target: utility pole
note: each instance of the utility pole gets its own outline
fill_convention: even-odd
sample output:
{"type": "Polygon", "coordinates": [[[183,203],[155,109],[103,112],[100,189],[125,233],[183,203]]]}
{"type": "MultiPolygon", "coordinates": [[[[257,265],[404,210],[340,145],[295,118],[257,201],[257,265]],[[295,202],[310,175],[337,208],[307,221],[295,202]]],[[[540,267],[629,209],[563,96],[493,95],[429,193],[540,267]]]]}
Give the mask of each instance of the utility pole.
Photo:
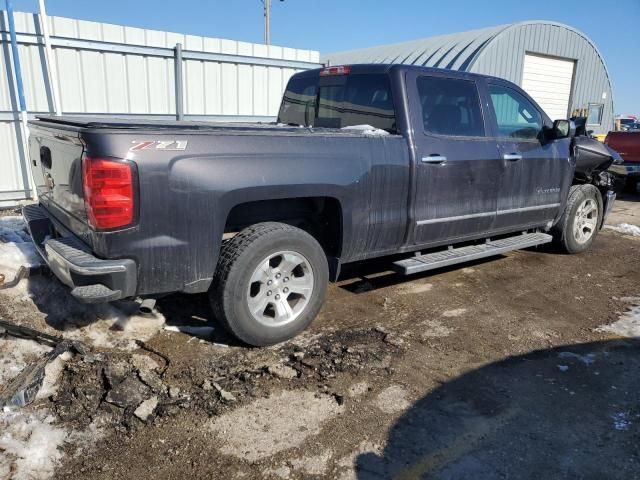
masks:
{"type": "Polygon", "coordinates": [[[265,45],[270,45],[270,0],[263,0],[264,10],[264,41],[265,45]]]}

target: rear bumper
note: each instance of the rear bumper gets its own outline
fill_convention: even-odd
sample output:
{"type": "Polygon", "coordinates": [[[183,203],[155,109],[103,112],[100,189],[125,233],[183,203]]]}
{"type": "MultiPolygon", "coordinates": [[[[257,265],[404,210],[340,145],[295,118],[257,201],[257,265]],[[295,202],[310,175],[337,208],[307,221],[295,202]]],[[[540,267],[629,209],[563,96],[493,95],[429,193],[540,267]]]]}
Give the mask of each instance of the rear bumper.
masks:
{"type": "Polygon", "coordinates": [[[53,273],[65,284],[71,288],[71,293],[75,298],[84,303],[103,303],[134,296],[136,292],[137,277],[135,261],[129,259],[105,260],[95,257],[84,243],[56,222],[48,213],[46,209],[39,205],[31,205],[23,208],[23,213],[30,234],[37,249],[53,273]],[[52,238],[55,231],[62,235],[52,238]]]}

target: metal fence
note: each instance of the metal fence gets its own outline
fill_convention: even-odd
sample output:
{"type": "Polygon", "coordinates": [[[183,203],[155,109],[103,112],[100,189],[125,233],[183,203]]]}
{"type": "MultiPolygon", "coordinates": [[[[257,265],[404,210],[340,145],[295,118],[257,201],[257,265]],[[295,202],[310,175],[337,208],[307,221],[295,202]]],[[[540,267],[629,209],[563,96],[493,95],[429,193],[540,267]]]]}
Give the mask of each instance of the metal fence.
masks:
{"type": "MultiPolygon", "coordinates": [[[[298,71],[319,66],[319,52],[151,30],[58,17],[46,17],[49,28],[52,51],[52,79],[48,72],[43,36],[38,15],[18,12],[15,21],[26,103],[29,116],[54,112],[55,97],[63,114],[130,116],[175,119],[182,103],[186,119],[227,120],[272,120],[277,113],[282,93],[289,78],[298,71]]],[[[0,207],[30,197],[28,164],[23,155],[17,90],[11,53],[7,14],[2,10],[0,29],[0,59],[5,71],[0,88],[0,207]]]]}

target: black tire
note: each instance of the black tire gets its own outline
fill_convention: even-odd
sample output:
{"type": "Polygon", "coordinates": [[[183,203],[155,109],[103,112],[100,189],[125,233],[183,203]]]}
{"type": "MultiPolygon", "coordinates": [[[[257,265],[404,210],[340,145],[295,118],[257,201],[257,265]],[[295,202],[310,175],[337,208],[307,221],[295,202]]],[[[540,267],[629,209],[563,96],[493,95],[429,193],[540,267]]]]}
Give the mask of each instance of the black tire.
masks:
{"type": "MultiPolygon", "coordinates": [[[[292,338],[305,329],[316,317],[324,301],[328,280],[328,262],[323,249],[313,237],[304,231],[286,224],[270,222],[251,225],[223,244],[213,282],[209,292],[211,304],[217,319],[236,337],[249,345],[258,346],[272,345],[292,338]],[[299,254],[310,267],[306,272],[311,272],[313,284],[309,298],[304,298],[304,306],[288,324],[267,326],[255,318],[249,307],[252,275],[258,272],[258,266],[272,255],[278,256],[278,252],[291,252],[299,254]]],[[[261,292],[264,285],[260,283],[259,288],[261,292]]],[[[278,288],[284,288],[282,283],[278,288]]]]}
{"type": "Polygon", "coordinates": [[[600,191],[594,185],[575,185],[571,187],[563,216],[553,228],[552,233],[556,242],[566,253],[573,254],[580,253],[588,249],[593,242],[599,230],[603,213],[603,203],[600,191]],[[595,218],[595,226],[587,240],[575,231],[580,231],[584,232],[589,231],[588,227],[581,227],[576,224],[579,209],[588,201],[592,201],[595,206],[594,216],[596,213],[598,218],[595,218]]]}

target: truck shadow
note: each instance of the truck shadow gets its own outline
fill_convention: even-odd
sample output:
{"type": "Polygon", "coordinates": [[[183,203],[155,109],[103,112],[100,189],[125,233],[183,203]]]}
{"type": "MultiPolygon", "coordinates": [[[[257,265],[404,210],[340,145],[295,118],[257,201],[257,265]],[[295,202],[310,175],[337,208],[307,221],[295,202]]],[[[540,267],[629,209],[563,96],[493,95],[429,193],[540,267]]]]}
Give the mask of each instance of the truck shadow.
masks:
{"type": "Polygon", "coordinates": [[[167,326],[174,326],[183,333],[218,344],[246,347],[247,346],[228,333],[215,317],[211,307],[208,294],[183,294],[177,293],[158,299],[157,307],[165,317],[167,326]],[[211,333],[201,334],[197,331],[211,326],[211,333]]]}
{"type": "Polygon", "coordinates": [[[340,275],[339,282],[339,287],[354,294],[359,294],[367,292],[435,276],[465,268],[470,268],[508,258],[504,255],[497,255],[495,256],[450,266],[410,275],[402,275],[389,270],[390,265],[394,260],[387,257],[346,265],[340,275]]]}
{"type": "Polygon", "coordinates": [[[512,478],[525,479],[558,478],[623,479],[640,478],[640,340],[613,340],[565,346],[514,356],[469,372],[438,387],[410,407],[391,429],[382,454],[364,453],[356,458],[357,478],[361,480],[388,478],[423,479],[481,479],[512,478]]]}
{"type": "Polygon", "coordinates": [[[172,327],[177,331],[196,338],[216,343],[236,346],[241,344],[227,333],[214,317],[206,294],[191,295],[175,294],[159,299],[153,315],[145,315],[139,312],[139,304],[134,301],[119,301],[107,304],[86,305],[79,302],[70,294],[68,287],[64,286],[55,276],[45,270],[43,274],[30,276],[26,281],[27,294],[35,306],[44,316],[45,323],[59,332],[76,332],[89,339],[99,334],[117,341],[129,337],[146,341],[165,327],[172,327]]]}

